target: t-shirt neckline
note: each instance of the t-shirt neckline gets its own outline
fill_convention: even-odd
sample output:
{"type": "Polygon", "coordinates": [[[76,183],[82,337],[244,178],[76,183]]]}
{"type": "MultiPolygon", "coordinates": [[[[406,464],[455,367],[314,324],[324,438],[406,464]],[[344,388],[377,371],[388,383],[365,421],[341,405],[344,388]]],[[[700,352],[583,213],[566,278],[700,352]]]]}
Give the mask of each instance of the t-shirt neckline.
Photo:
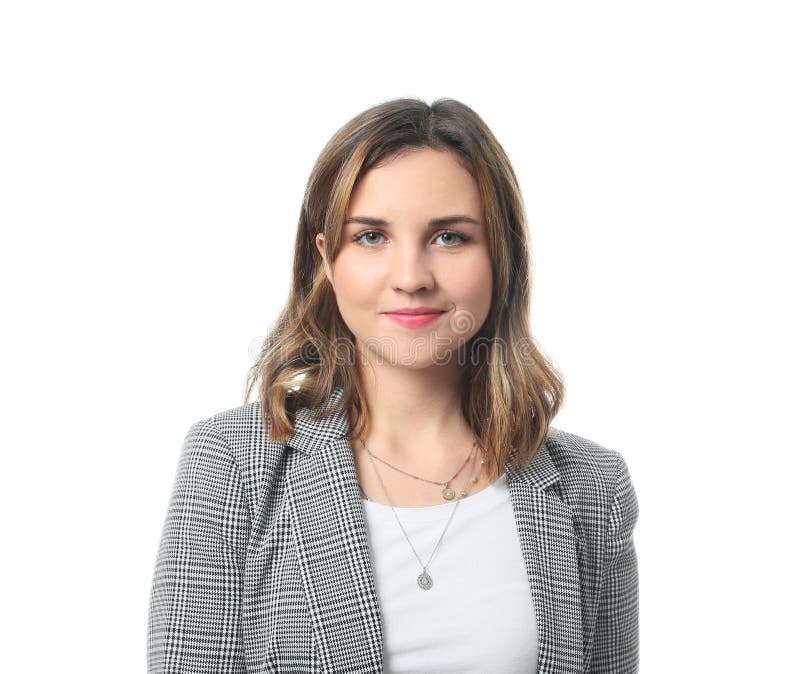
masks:
{"type": "MultiPolygon", "coordinates": [[[[476,493],[454,501],[425,506],[395,506],[395,510],[402,521],[439,521],[442,517],[447,518],[457,502],[459,513],[496,502],[504,497],[507,487],[507,478],[504,471],[495,482],[476,493]]],[[[365,511],[371,516],[394,519],[394,514],[391,505],[376,502],[361,498],[365,511]]]]}

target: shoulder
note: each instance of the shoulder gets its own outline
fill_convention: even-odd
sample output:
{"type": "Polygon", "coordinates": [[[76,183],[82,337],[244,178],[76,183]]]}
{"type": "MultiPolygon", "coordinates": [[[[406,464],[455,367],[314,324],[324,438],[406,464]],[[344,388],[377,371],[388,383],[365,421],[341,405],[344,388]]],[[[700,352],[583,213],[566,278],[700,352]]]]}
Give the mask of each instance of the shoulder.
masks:
{"type": "Polygon", "coordinates": [[[218,412],[194,422],[190,427],[189,434],[212,436],[225,444],[234,459],[241,458],[242,448],[251,446],[255,440],[256,444],[267,436],[261,421],[260,402],[254,402],[218,412]]]}
{"type": "Polygon", "coordinates": [[[250,435],[254,432],[253,421],[260,420],[261,412],[260,400],[251,403],[219,411],[195,423],[215,428],[231,440],[235,441],[243,437],[250,435]]]}
{"type": "Polygon", "coordinates": [[[562,499],[570,505],[581,520],[598,533],[606,530],[616,518],[622,517],[629,521],[635,521],[638,510],[635,494],[626,462],[621,452],[575,434],[551,426],[545,445],[559,474],[558,490],[562,499]]]}
{"type": "Polygon", "coordinates": [[[613,487],[623,458],[620,452],[591,440],[555,427],[550,427],[545,444],[558,471],[563,485],[571,491],[590,490],[606,490],[613,487]]]}
{"type": "Polygon", "coordinates": [[[188,436],[207,440],[202,443],[207,446],[211,444],[227,454],[231,462],[235,465],[244,490],[251,504],[259,502],[264,487],[269,485],[285,452],[286,443],[269,439],[269,434],[263,423],[260,400],[223,410],[192,423],[188,436]]]}

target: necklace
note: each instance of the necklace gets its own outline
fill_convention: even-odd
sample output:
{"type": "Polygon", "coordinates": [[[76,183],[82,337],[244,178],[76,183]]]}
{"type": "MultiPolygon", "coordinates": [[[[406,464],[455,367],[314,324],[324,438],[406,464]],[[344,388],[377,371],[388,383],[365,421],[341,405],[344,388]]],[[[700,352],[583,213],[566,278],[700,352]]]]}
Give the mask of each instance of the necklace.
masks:
{"type": "MultiPolygon", "coordinates": [[[[472,455],[472,449],[475,447],[476,441],[474,441],[469,454],[462,465],[450,479],[444,482],[431,480],[418,476],[412,474],[394,466],[386,461],[372,454],[367,448],[363,440],[362,441],[363,446],[371,458],[379,461],[396,471],[418,480],[444,487],[441,492],[444,499],[449,501],[456,497],[456,492],[450,487],[450,483],[459,475],[461,471],[466,465],[472,455]]],[[[477,478],[473,478],[473,483],[477,481],[477,478]]]]}
{"type": "MultiPolygon", "coordinates": [[[[443,531],[439,538],[427,563],[428,564],[424,564],[419,556],[399,518],[390,498],[372,457],[373,455],[368,451],[365,441],[361,439],[362,444],[369,454],[373,468],[392,509],[394,515],[402,531],[404,536],[421,566],[423,571],[417,577],[417,584],[423,590],[430,590],[433,584],[433,580],[428,572],[429,567],[449,526],[461,500],[466,493],[465,490],[468,480],[465,480],[463,487],[446,523],[443,531]]],[[[475,442],[473,444],[470,454],[470,458],[474,457],[475,442]]],[[[480,466],[484,464],[485,460],[481,459],[480,466]]]]}

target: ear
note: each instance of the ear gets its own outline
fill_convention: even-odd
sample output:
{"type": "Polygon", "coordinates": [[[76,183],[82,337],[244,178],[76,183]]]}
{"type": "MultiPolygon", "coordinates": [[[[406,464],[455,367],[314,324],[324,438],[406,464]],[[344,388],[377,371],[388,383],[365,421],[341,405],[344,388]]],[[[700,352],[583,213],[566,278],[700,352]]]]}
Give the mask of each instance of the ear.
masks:
{"type": "Polygon", "coordinates": [[[332,287],[333,285],[332,272],[325,253],[324,246],[324,235],[320,233],[315,236],[315,243],[318,250],[322,258],[324,269],[327,277],[332,287]]]}

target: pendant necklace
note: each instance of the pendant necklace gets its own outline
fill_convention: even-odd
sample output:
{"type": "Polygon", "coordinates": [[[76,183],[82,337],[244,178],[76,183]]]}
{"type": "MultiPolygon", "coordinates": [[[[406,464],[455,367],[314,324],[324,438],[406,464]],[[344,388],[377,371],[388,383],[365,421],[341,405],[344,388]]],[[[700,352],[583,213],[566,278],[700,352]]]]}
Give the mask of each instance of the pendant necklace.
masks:
{"type": "MultiPolygon", "coordinates": [[[[390,499],[382,479],[372,458],[373,456],[366,447],[366,443],[361,438],[361,442],[371,459],[373,468],[392,509],[394,515],[402,531],[404,536],[421,566],[423,571],[417,577],[417,585],[423,590],[430,590],[433,584],[433,580],[428,572],[428,568],[432,561],[446,532],[462,498],[466,495],[466,487],[469,477],[465,481],[462,489],[451,512],[443,531],[439,538],[429,559],[425,565],[420,558],[398,516],[397,512],[390,499]]],[[[476,444],[474,441],[472,447],[468,461],[474,458],[476,444]]],[[[485,464],[485,460],[481,459],[479,467],[485,464]]]]}

